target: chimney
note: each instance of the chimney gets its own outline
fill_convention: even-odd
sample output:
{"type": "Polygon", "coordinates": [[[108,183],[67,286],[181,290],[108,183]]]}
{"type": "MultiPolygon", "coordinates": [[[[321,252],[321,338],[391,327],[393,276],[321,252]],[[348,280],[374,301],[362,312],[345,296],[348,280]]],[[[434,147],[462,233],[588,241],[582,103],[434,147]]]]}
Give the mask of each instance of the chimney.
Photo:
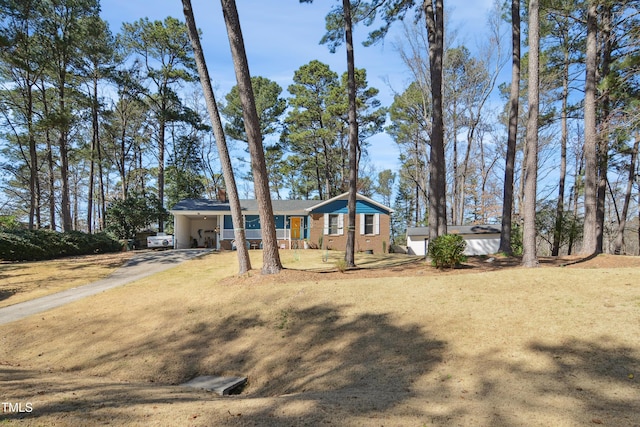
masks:
{"type": "Polygon", "coordinates": [[[218,201],[223,202],[228,202],[227,194],[225,189],[218,189],[217,191],[217,195],[218,201]]]}

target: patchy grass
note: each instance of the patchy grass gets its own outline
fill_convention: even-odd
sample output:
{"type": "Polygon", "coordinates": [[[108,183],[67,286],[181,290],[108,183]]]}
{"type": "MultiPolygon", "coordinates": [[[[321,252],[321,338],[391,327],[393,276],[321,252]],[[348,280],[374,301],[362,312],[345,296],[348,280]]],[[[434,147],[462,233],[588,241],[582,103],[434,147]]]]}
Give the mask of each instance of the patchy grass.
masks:
{"type": "Polygon", "coordinates": [[[108,276],[117,268],[124,264],[133,254],[132,252],[117,253],[72,257],[55,260],[28,262],[0,262],[0,307],[3,307],[54,293],[93,282],[108,276]]]}
{"type": "MultiPolygon", "coordinates": [[[[0,328],[0,376],[3,399],[33,403],[33,413],[4,415],[12,424],[25,425],[204,425],[389,425],[393,426],[446,425],[635,425],[640,408],[640,310],[640,261],[626,258],[628,268],[603,268],[609,261],[603,258],[570,266],[527,269],[474,260],[453,271],[439,272],[421,262],[381,265],[395,258],[357,258],[358,265],[375,267],[337,273],[332,260],[324,264],[320,251],[282,252],[286,269],[281,275],[236,277],[235,253],[211,254],[142,280],[0,328]],[[247,375],[250,381],[240,396],[220,398],[207,393],[172,387],[197,375],[247,375]],[[299,271],[307,266],[315,271],[299,271]]],[[[254,268],[260,269],[261,251],[251,251],[254,268]]]]}

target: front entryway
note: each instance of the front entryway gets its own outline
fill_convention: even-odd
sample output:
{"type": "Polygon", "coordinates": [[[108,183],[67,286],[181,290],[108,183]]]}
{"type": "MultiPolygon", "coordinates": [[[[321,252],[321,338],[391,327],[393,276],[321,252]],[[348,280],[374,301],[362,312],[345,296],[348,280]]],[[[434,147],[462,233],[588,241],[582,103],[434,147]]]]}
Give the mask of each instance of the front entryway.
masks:
{"type": "Polygon", "coordinates": [[[292,217],[290,222],[291,226],[291,240],[300,240],[302,235],[302,218],[298,217],[292,217]]]}

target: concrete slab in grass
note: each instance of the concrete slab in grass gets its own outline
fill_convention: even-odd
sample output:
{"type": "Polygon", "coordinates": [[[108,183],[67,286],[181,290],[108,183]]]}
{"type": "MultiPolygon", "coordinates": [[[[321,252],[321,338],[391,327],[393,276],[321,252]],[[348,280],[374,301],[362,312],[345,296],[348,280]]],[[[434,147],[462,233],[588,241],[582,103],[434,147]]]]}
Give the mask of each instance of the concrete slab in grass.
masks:
{"type": "Polygon", "coordinates": [[[203,389],[214,392],[220,395],[229,395],[236,389],[247,383],[247,377],[231,377],[209,376],[199,376],[183,384],[181,386],[203,389]]]}

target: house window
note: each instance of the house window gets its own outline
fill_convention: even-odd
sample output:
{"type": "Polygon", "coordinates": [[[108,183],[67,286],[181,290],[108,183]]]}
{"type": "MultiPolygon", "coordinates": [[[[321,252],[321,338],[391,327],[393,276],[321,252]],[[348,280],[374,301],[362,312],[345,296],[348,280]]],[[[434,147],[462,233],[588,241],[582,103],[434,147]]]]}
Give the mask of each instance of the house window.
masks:
{"type": "Polygon", "coordinates": [[[360,235],[380,235],[380,214],[360,214],[360,221],[359,219],[360,227],[360,235]]]}
{"type": "Polygon", "coordinates": [[[366,235],[370,235],[374,234],[374,218],[375,218],[374,214],[365,214],[364,217],[364,234],[366,235]]]}
{"type": "Polygon", "coordinates": [[[339,214],[329,214],[329,221],[328,234],[333,235],[335,235],[340,234],[339,219],[339,214]]]}

